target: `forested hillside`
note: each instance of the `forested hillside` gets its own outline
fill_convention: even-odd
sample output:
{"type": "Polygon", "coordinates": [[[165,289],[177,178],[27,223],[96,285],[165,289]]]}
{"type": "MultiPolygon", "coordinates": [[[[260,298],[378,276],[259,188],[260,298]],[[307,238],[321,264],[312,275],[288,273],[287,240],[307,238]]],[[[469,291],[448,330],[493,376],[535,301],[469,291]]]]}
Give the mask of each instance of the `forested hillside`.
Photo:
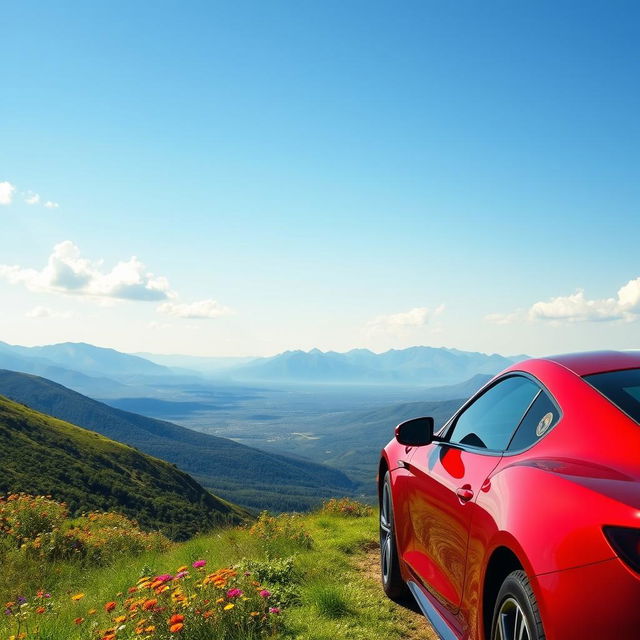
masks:
{"type": "Polygon", "coordinates": [[[49,495],[68,504],[72,513],[113,510],[135,519],[147,530],[158,529],[173,539],[182,539],[224,523],[238,523],[247,517],[246,512],[209,493],[192,478],[172,465],[102,436],[38,412],[0,396],[0,495],[20,492],[49,495]]]}

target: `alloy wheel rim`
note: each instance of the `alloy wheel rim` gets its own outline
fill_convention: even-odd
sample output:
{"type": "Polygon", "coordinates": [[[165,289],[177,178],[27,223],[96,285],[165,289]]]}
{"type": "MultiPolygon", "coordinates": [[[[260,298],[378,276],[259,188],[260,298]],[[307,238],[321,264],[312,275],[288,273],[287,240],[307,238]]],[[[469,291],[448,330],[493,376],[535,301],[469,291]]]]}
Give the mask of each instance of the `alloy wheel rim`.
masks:
{"type": "Polygon", "coordinates": [[[387,585],[391,568],[392,528],[390,514],[390,497],[388,485],[384,484],[380,515],[380,538],[381,560],[381,569],[383,581],[387,585]]]}
{"type": "Polygon", "coordinates": [[[492,640],[532,640],[532,636],[529,627],[524,611],[518,602],[513,597],[508,597],[503,602],[498,613],[492,640]]]}

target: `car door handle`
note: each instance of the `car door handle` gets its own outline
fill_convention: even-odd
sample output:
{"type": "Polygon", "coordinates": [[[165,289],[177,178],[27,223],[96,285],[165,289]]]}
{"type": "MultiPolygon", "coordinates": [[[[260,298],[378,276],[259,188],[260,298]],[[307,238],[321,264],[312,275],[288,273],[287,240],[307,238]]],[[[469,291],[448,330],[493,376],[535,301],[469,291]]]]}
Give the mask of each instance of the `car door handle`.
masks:
{"type": "Polygon", "coordinates": [[[465,485],[456,489],[456,494],[461,501],[462,502],[468,502],[473,498],[474,494],[469,485],[465,485]]]}

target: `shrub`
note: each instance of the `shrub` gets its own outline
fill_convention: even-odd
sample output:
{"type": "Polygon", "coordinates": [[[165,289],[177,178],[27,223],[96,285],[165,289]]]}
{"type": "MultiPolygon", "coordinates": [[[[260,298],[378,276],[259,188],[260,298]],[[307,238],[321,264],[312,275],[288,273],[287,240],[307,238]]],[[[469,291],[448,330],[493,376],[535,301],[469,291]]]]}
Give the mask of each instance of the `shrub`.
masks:
{"type": "Polygon", "coordinates": [[[267,551],[272,548],[271,543],[284,542],[289,549],[292,546],[304,549],[309,549],[313,547],[313,540],[311,536],[304,527],[299,516],[295,514],[281,514],[277,516],[271,516],[266,512],[262,512],[254,525],[250,528],[250,534],[256,537],[262,541],[267,551]]]}
{"type": "Polygon", "coordinates": [[[137,555],[145,551],[164,551],[170,546],[169,540],[160,533],[147,533],[140,530],[137,523],[120,514],[93,512],[72,522],[66,534],[73,542],[74,546],[81,555],[93,564],[105,564],[122,555],[137,555]]]}
{"type": "Polygon", "coordinates": [[[29,558],[41,560],[82,559],[92,564],[105,564],[122,555],[136,555],[145,551],[163,551],[171,545],[166,537],[158,533],[146,533],[141,531],[135,522],[122,515],[114,513],[91,513],[71,521],[64,519],[68,516],[65,504],[56,502],[47,497],[14,494],[5,498],[0,498],[0,551],[15,548],[29,558]]]}
{"type": "Polygon", "coordinates": [[[268,558],[264,561],[244,560],[240,569],[270,589],[273,599],[280,606],[287,607],[300,602],[300,598],[298,588],[301,577],[295,569],[293,556],[285,558],[268,558]]]}
{"type": "Polygon", "coordinates": [[[62,525],[68,513],[65,503],[59,503],[45,496],[32,496],[20,493],[4,497],[0,496],[0,536],[7,538],[18,546],[35,539],[38,535],[50,532],[62,525]]]}
{"type": "Polygon", "coordinates": [[[372,515],[373,511],[372,507],[370,505],[364,504],[347,497],[339,499],[333,498],[323,503],[321,510],[322,513],[352,517],[366,517],[372,515]]]}

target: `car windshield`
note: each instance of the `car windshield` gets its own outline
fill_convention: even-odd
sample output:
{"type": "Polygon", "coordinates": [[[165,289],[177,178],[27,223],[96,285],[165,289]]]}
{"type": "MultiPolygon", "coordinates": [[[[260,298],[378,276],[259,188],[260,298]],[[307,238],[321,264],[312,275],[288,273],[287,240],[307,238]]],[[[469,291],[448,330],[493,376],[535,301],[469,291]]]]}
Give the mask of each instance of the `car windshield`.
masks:
{"type": "Polygon", "coordinates": [[[602,373],[585,376],[584,379],[632,418],[640,424],[640,369],[626,370],[602,373]]]}

